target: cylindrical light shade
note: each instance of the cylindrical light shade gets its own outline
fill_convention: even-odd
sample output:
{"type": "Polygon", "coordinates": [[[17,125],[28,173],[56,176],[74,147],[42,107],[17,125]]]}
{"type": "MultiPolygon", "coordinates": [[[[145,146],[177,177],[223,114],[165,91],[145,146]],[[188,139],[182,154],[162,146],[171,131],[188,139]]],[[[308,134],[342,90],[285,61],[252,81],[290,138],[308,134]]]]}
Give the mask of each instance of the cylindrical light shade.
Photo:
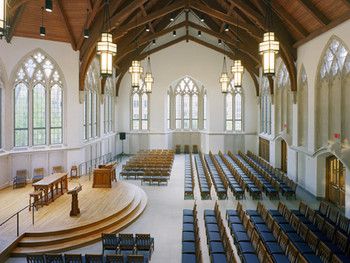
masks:
{"type": "Polygon", "coordinates": [[[264,41],[259,44],[259,52],[263,57],[263,73],[266,75],[274,75],[275,73],[275,57],[279,50],[279,43],[275,38],[274,32],[266,32],[268,33],[264,33],[263,40],[264,41]]]}
{"type": "Polygon", "coordinates": [[[46,28],[43,26],[41,26],[40,29],[40,36],[44,37],[45,35],[46,37],[46,28]]]}
{"type": "Polygon", "coordinates": [[[100,55],[100,72],[101,76],[111,76],[113,73],[113,56],[115,56],[117,52],[117,45],[112,42],[113,41],[112,34],[108,33],[102,33],[101,35],[101,39],[97,44],[97,54],[100,55]]]}
{"type": "Polygon", "coordinates": [[[231,67],[231,71],[233,74],[234,79],[234,83],[235,87],[241,87],[242,85],[242,77],[244,70],[244,68],[241,63],[241,60],[234,60],[233,66],[231,67]]]}
{"type": "Polygon", "coordinates": [[[146,75],[144,79],[145,84],[146,88],[146,92],[149,93],[153,92],[152,91],[152,84],[154,83],[154,79],[152,75],[152,73],[146,73],[146,75]]]}
{"type": "Polygon", "coordinates": [[[129,72],[131,75],[132,88],[133,87],[139,87],[140,83],[141,74],[143,73],[143,68],[141,66],[141,62],[139,61],[133,60],[132,63],[131,67],[129,67],[129,72]]]}
{"type": "Polygon", "coordinates": [[[90,34],[89,30],[90,29],[86,28],[84,30],[84,38],[87,39],[89,38],[90,34]]]}
{"type": "Polygon", "coordinates": [[[51,0],[45,0],[45,10],[48,12],[52,12],[53,10],[53,1],[51,0]]]}
{"type": "Polygon", "coordinates": [[[5,22],[6,18],[6,5],[5,0],[0,0],[0,37],[1,37],[5,34],[6,24],[5,22]]]}
{"type": "Polygon", "coordinates": [[[223,93],[227,93],[228,91],[228,87],[230,79],[227,73],[225,72],[223,72],[220,77],[219,81],[221,85],[221,92],[223,93]]]}

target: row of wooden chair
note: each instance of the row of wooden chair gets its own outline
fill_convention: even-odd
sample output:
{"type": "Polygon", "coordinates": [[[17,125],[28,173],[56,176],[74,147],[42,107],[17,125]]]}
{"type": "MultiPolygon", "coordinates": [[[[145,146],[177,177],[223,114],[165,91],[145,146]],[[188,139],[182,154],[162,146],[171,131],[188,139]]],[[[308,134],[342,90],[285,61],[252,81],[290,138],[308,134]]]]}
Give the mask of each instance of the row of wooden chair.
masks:
{"type": "Polygon", "coordinates": [[[185,173],[184,180],[184,199],[193,199],[194,197],[194,188],[195,184],[193,172],[192,161],[192,154],[186,154],[185,157],[185,168],[184,175],[185,173]]]}
{"type": "Polygon", "coordinates": [[[27,263],[144,263],[148,262],[143,255],[131,254],[128,255],[114,254],[104,256],[100,254],[85,254],[84,256],[80,254],[63,254],[65,255],[59,254],[37,254],[33,255],[27,255],[26,257],[27,263]]]}
{"type": "Polygon", "coordinates": [[[272,178],[272,177],[266,174],[261,172],[260,170],[255,167],[254,163],[251,163],[249,158],[239,151],[237,158],[238,159],[242,169],[252,178],[256,178],[255,179],[268,197],[275,200],[280,198],[279,197],[279,185],[277,181],[272,178]]]}
{"type": "Polygon", "coordinates": [[[202,263],[202,256],[200,244],[200,240],[198,223],[197,210],[197,206],[195,203],[193,209],[183,209],[183,218],[182,241],[182,263],[202,263]]]}
{"type": "Polygon", "coordinates": [[[221,152],[219,152],[219,154],[213,156],[214,160],[215,159],[214,163],[217,169],[217,170],[221,171],[223,177],[224,177],[227,184],[227,187],[231,189],[233,195],[235,196],[236,200],[244,199],[245,197],[244,183],[241,181],[241,177],[236,179],[237,176],[232,173],[229,168],[224,161],[224,159],[221,152]]]}
{"type": "Polygon", "coordinates": [[[297,186],[297,183],[296,183],[292,180],[283,172],[279,169],[273,167],[272,165],[262,158],[256,155],[250,151],[247,151],[247,156],[253,160],[262,169],[272,177],[279,182],[280,190],[282,194],[288,198],[294,197],[295,199],[295,194],[297,186]]]}
{"type": "Polygon", "coordinates": [[[203,199],[211,199],[211,188],[212,184],[207,167],[206,168],[205,163],[202,154],[200,153],[201,154],[194,155],[196,167],[197,175],[199,184],[199,188],[202,200],[203,199]]]}
{"type": "Polygon", "coordinates": [[[229,238],[220,212],[218,203],[216,202],[213,210],[208,209],[204,210],[204,218],[206,230],[207,238],[208,249],[210,257],[212,263],[217,262],[223,263],[230,262],[237,262],[232,248],[230,239],[229,238]]]}
{"type": "Polygon", "coordinates": [[[204,158],[208,167],[208,170],[212,180],[214,187],[215,190],[219,199],[221,200],[229,198],[228,197],[227,192],[228,184],[226,178],[221,170],[219,165],[214,157],[210,151],[209,155],[205,155],[204,158]]]}
{"type": "Polygon", "coordinates": [[[313,217],[316,224],[310,223],[309,219],[304,216],[302,216],[298,210],[290,210],[284,203],[279,203],[277,216],[282,216],[293,228],[299,235],[312,249],[320,258],[324,262],[350,262],[350,250],[348,237],[335,229],[330,223],[324,223],[321,216],[317,214],[313,217]]]}

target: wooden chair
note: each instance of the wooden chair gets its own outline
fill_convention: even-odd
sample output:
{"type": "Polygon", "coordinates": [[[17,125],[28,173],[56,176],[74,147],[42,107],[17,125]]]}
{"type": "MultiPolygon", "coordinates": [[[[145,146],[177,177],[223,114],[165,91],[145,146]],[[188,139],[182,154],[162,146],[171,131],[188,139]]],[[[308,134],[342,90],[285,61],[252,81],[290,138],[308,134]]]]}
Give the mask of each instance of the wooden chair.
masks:
{"type": "Polygon", "coordinates": [[[64,262],[63,257],[61,254],[46,254],[45,257],[46,263],[62,263],[64,262]]]}
{"type": "Polygon", "coordinates": [[[133,251],[135,246],[135,242],[133,234],[119,234],[119,250],[122,251],[133,251]]]}
{"type": "Polygon", "coordinates": [[[117,234],[110,234],[102,233],[102,254],[104,254],[104,251],[107,250],[112,250],[116,252],[118,248],[119,242],[119,238],[115,235],[117,234]]]}
{"type": "Polygon", "coordinates": [[[344,233],[349,234],[349,231],[350,219],[349,219],[343,215],[341,215],[340,214],[339,219],[338,225],[340,230],[344,233]]]}
{"type": "Polygon", "coordinates": [[[184,145],[184,152],[185,154],[189,154],[190,152],[190,146],[188,145],[184,145]]]}
{"type": "Polygon", "coordinates": [[[279,237],[278,241],[280,245],[283,250],[283,251],[287,251],[288,247],[290,243],[288,237],[285,233],[281,231],[280,233],[280,237],[279,237]]]}
{"type": "Polygon", "coordinates": [[[78,175],[78,167],[75,165],[74,164],[71,168],[70,172],[70,176],[71,178],[76,177],[81,177],[79,176],[78,175]]]}
{"type": "Polygon", "coordinates": [[[289,221],[290,221],[291,226],[295,229],[296,232],[298,232],[300,224],[300,220],[299,219],[296,215],[292,214],[289,221]]]}
{"type": "Polygon", "coordinates": [[[26,257],[27,263],[45,263],[45,259],[43,254],[34,254],[32,255],[27,255],[26,257]]]}
{"type": "Polygon", "coordinates": [[[192,148],[192,153],[194,154],[198,154],[198,145],[193,145],[192,148]]]}
{"type": "Polygon", "coordinates": [[[35,168],[33,172],[32,184],[33,183],[34,183],[43,179],[44,177],[44,168],[35,168]]]}
{"type": "Polygon", "coordinates": [[[327,217],[329,208],[329,204],[323,201],[321,201],[319,207],[319,213],[325,217],[327,217]]]}
{"type": "Polygon", "coordinates": [[[325,222],[324,218],[322,216],[318,214],[316,214],[314,223],[320,231],[321,230],[323,229],[323,226],[325,222]]]}
{"type": "Polygon", "coordinates": [[[329,262],[329,261],[331,257],[332,252],[325,243],[321,242],[320,241],[317,249],[318,253],[318,254],[322,261],[325,262],[329,262]]]}
{"type": "Polygon", "coordinates": [[[306,239],[306,241],[313,251],[317,251],[317,249],[319,241],[318,237],[311,231],[308,231],[306,239]]]}
{"type": "Polygon", "coordinates": [[[175,153],[177,154],[181,154],[181,145],[176,145],[175,148],[175,153]]]}
{"type": "Polygon", "coordinates": [[[85,257],[85,262],[88,263],[103,263],[103,255],[95,254],[86,254],[85,257]]]}
{"type": "Polygon", "coordinates": [[[299,205],[299,211],[302,215],[306,216],[308,207],[302,200],[299,205]]]}
{"type": "Polygon", "coordinates": [[[126,262],[124,260],[124,256],[122,255],[106,255],[106,261],[104,262],[109,263],[122,263],[126,262]]]}
{"type": "Polygon", "coordinates": [[[334,235],[336,230],[334,226],[329,222],[325,221],[322,228],[322,232],[326,235],[329,240],[333,240],[334,235]]]}
{"type": "Polygon", "coordinates": [[[299,252],[298,251],[296,247],[291,243],[289,243],[287,250],[287,254],[288,258],[290,261],[291,262],[298,262],[295,260],[297,260],[299,252]]]}
{"type": "Polygon", "coordinates": [[[339,223],[338,222],[339,216],[339,212],[337,208],[332,208],[332,206],[329,210],[328,219],[335,224],[339,223]]]}
{"type": "Polygon", "coordinates": [[[52,169],[53,173],[63,173],[64,171],[63,167],[61,166],[53,166],[52,169]]]}
{"type": "Polygon", "coordinates": [[[299,228],[297,232],[302,239],[305,240],[307,239],[307,235],[309,231],[308,227],[305,224],[301,223],[299,224],[299,228]]]}
{"type": "Polygon", "coordinates": [[[347,236],[346,236],[339,231],[336,231],[334,238],[334,242],[340,249],[344,254],[347,254],[348,243],[348,239],[347,236]]]}
{"type": "Polygon", "coordinates": [[[80,254],[64,254],[65,263],[81,263],[83,262],[82,257],[82,255],[80,254]]]}
{"type": "Polygon", "coordinates": [[[142,251],[144,250],[149,251],[153,251],[154,249],[154,242],[153,238],[151,238],[150,234],[137,234],[135,235],[135,239],[136,247],[137,251],[142,251]]]}
{"type": "Polygon", "coordinates": [[[128,255],[127,258],[127,262],[130,263],[143,263],[144,261],[144,256],[142,255],[128,255]]]}
{"type": "Polygon", "coordinates": [[[13,189],[21,187],[25,187],[26,185],[27,174],[27,170],[17,170],[16,173],[16,175],[14,179],[13,180],[13,189]]]}

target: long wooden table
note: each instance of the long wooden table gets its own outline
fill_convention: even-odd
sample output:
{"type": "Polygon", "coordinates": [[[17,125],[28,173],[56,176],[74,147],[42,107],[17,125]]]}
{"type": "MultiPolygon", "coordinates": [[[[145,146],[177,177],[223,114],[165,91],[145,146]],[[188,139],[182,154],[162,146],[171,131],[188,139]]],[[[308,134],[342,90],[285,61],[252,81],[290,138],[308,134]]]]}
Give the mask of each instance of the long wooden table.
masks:
{"type": "Polygon", "coordinates": [[[33,183],[34,191],[42,190],[44,193],[44,199],[42,203],[47,204],[51,201],[53,202],[55,198],[55,192],[56,190],[56,194],[61,195],[65,194],[63,193],[68,190],[68,174],[66,173],[54,173],[37,182],[33,183]]]}

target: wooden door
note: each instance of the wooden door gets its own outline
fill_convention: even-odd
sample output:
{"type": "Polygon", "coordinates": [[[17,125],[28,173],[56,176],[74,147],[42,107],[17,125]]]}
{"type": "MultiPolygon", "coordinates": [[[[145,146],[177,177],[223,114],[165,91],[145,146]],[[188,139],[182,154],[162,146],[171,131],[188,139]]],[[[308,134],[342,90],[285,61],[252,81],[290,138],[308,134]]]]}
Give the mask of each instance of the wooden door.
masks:
{"type": "Polygon", "coordinates": [[[281,142],[281,170],[286,173],[287,173],[287,144],[283,139],[281,142]]]}
{"type": "Polygon", "coordinates": [[[338,158],[334,157],[336,156],[331,156],[327,158],[326,165],[326,196],[327,200],[340,207],[344,207],[345,205],[345,168],[338,158]]]}

